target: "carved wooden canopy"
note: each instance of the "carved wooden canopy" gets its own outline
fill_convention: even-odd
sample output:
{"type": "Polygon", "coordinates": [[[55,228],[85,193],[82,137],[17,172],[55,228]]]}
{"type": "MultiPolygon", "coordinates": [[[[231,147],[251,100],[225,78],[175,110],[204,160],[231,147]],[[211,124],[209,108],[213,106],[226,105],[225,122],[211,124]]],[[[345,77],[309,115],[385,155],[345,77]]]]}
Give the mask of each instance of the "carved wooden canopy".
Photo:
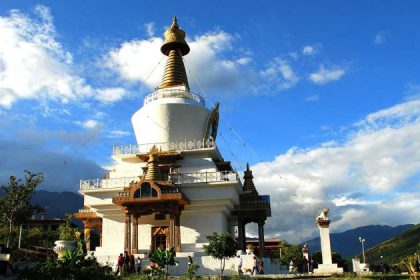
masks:
{"type": "Polygon", "coordinates": [[[186,205],[190,204],[189,200],[178,187],[169,182],[166,183],[162,182],[157,183],[152,180],[143,178],[138,182],[123,190],[125,192],[120,192],[117,197],[113,197],[113,203],[120,206],[127,207],[125,208],[143,212],[153,212],[172,213],[177,209],[182,208],[186,205]]]}

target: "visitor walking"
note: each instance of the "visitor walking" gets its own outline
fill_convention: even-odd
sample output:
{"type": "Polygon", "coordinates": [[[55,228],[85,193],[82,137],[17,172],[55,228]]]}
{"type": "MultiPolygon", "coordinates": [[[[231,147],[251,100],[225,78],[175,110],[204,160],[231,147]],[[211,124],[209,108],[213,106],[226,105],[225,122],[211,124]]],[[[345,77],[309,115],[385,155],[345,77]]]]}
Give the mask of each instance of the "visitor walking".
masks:
{"type": "Polygon", "coordinates": [[[121,275],[123,270],[124,260],[123,254],[122,253],[118,256],[117,265],[117,270],[115,275],[121,275]]]}
{"type": "Polygon", "coordinates": [[[242,265],[243,261],[241,256],[239,255],[237,255],[236,262],[237,270],[239,275],[242,275],[243,274],[242,269],[242,265]]]}
{"type": "Polygon", "coordinates": [[[262,259],[260,259],[259,268],[259,274],[264,274],[264,263],[262,259]]]}
{"type": "Polygon", "coordinates": [[[193,266],[193,260],[191,256],[188,256],[188,268],[190,271],[192,264],[193,266]]]}
{"type": "Polygon", "coordinates": [[[259,257],[257,257],[257,265],[256,270],[257,274],[260,274],[259,267],[260,269],[260,261],[261,261],[259,257]]]}
{"type": "Polygon", "coordinates": [[[131,254],[130,257],[129,269],[129,273],[134,273],[135,271],[135,259],[133,254],[131,254]]]}
{"type": "Polygon", "coordinates": [[[253,265],[251,275],[257,275],[257,259],[255,255],[253,258],[253,265]]]}
{"type": "Polygon", "coordinates": [[[137,257],[136,262],[136,271],[139,275],[141,272],[141,262],[142,264],[140,257],[137,257]]]}
{"type": "Polygon", "coordinates": [[[124,258],[123,273],[126,274],[130,271],[129,270],[130,259],[127,251],[125,251],[124,254],[124,258]]]}

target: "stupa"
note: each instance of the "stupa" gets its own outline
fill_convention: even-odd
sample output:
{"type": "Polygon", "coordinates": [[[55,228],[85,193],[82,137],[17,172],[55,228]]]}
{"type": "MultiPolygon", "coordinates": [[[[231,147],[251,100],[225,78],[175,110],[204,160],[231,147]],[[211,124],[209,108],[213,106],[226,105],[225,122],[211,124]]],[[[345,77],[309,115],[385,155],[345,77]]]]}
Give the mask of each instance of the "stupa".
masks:
{"type": "MultiPolygon", "coordinates": [[[[95,249],[95,255],[100,262],[114,262],[118,254],[124,251],[146,258],[149,252],[158,248],[175,248],[178,258],[192,256],[195,263],[202,265],[202,273],[207,269],[214,274],[214,268],[220,265],[204,255],[203,245],[207,243],[206,237],[214,232],[231,232],[233,237],[238,230],[239,249],[245,250],[245,225],[251,221],[259,224],[259,255],[264,256],[264,221],[271,215],[269,195],[259,195],[252,180],[252,173],[248,165],[243,185],[237,172],[233,169],[229,161],[224,160],[216,144],[219,116],[219,104],[207,109],[204,99],[198,94],[191,91],[184,65],[183,57],[189,53],[190,49],[185,39],[186,35],[174,18],[172,24],[165,32],[165,40],[160,51],[168,57],[161,84],[150,94],[145,97],[143,107],[133,114],[132,121],[137,143],[132,145],[113,146],[113,158],[117,163],[110,170],[103,179],[80,180],[80,192],[84,197],[84,207],[75,216],[84,221],[86,238],[90,236],[92,229],[100,235],[100,243],[95,249]]],[[[186,273],[179,268],[179,274],[186,273]]]]}

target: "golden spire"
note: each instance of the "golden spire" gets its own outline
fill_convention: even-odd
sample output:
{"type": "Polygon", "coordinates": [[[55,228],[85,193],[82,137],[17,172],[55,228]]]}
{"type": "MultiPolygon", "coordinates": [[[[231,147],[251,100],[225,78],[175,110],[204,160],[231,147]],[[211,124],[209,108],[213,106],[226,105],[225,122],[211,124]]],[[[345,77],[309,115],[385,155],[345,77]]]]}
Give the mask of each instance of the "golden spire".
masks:
{"type": "Polygon", "coordinates": [[[185,40],[186,34],[184,31],[179,28],[176,17],[174,17],[171,27],[166,30],[164,34],[165,40],[161,48],[161,52],[168,57],[167,63],[165,69],[163,77],[159,88],[166,88],[181,85],[185,85],[189,89],[188,81],[187,76],[182,58],[185,55],[189,53],[190,49],[188,45],[185,40]]]}
{"type": "Polygon", "coordinates": [[[256,189],[253,181],[253,177],[252,172],[249,167],[249,165],[247,162],[247,168],[244,173],[244,176],[243,191],[249,192],[258,193],[256,189]]]}
{"type": "Polygon", "coordinates": [[[146,171],[145,179],[149,180],[158,181],[163,181],[164,179],[162,174],[158,165],[159,164],[158,155],[158,150],[155,145],[150,150],[149,154],[149,158],[147,166],[147,173],[146,171]]]}

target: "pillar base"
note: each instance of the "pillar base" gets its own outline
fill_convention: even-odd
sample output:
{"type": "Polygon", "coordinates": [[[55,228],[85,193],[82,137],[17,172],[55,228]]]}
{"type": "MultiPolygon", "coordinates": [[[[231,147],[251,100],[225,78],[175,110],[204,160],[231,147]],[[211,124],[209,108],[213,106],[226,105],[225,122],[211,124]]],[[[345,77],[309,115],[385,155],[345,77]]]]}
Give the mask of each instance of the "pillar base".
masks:
{"type": "Polygon", "coordinates": [[[314,269],[314,274],[342,274],[343,272],[343,268],[337,266],[337,264],[319,264],[317,269],[314,269]]]}

